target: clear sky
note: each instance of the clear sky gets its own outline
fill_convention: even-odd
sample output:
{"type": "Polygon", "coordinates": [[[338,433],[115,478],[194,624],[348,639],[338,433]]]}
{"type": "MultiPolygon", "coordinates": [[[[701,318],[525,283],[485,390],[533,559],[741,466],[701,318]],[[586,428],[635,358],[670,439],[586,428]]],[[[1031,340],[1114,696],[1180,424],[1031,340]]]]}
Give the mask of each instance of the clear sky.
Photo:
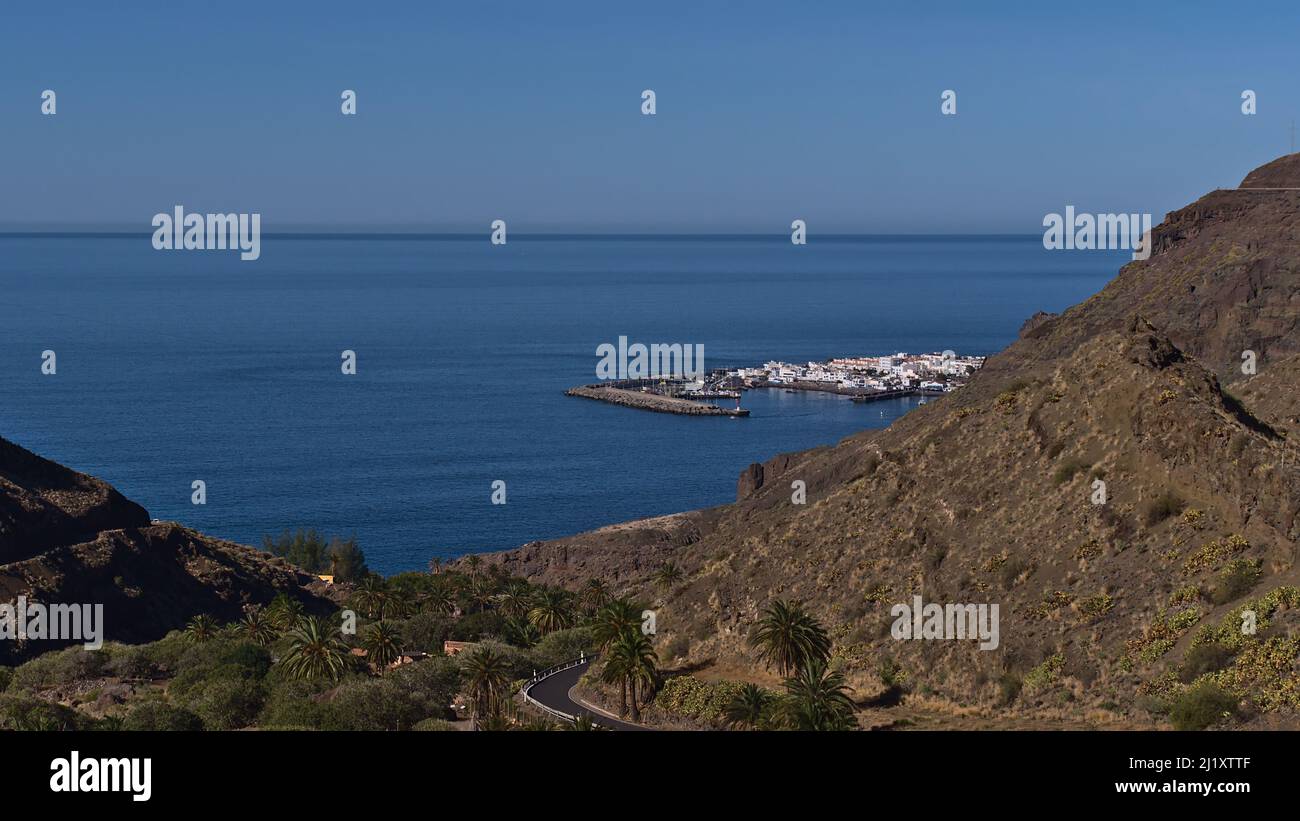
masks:
{"type": "Polygon", "coordinates": [[[264,231],[315,226],[483,231],[500,216],[513,231],[787,231],[792,218],[807,219],[810,233],[1040,233],[1043,215],[1074,204],[1080,211],[1166,213],[1216,186],[1234,186],[1248,170],[1288,151],[1290,122],[1300,114],[1300,3],[983,3],[457,2],[172,2],[7,4],[0,27],[0,226],[148,227],[152,215],[180,203],[191,210],[261,212],[264,231]],[[358,92],[358,116],[340,114],[341,90],[358,92]],[[40,114],[41,91],[57,91],[57,115],[40,114]],[[957,91],[957,116],[939,113],[944,89],[957,91]],[[657,115],[641,115],[641,91],[657,92],[657,115]],[[1258,93],[1258,114],[1241,114],[1242,90],[1258,93]]]}

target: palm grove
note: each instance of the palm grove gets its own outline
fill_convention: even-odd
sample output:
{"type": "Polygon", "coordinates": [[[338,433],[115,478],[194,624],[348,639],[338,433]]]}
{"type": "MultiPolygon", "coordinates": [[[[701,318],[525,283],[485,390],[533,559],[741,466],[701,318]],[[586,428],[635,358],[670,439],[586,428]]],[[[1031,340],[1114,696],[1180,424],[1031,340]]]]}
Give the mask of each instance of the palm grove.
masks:
{"type": "MultiPolygon", "coordinates": [[[[325,540],[308,532],[289,535],[267,546],[311,569],[337,572],[339,600],[334,612],[308,612],[301,600],[283,594],[264,606],[247,608],[240,620],[224,624],[204,614],[158,641],[141,645],[107,644],[97,651],[74,647],[46,653],[14,668],[0,668],[0,728],[181,730],[258,728],[338,730],[449,730],[469,725],[481,730],[560,729],[562,725],[523,706],[517,696],[522,684],[539,670],[586,655],[600,654],[584,680],[594,699],[606,694],[609,709],[636,723],[658,715],[670,727],[681,694],[704,685],[688,676],[661,668],[653,637],[643,629],[644,603],[614,594],[597,578],[572,591],[531,584],[471,555],[451,569],[434,560],[426,573],[403,573],[386,579],[369,572],[356,544],[325,540]],[[467,643],[454,657],[442,653],[447,640],[467,643]],[[356,629],[342,629],[351,618],[356,629]]],[[[726,700],[697,726],[767,729],[839,730],[857,726],[843,677],[831,667],[831,643],[824,628],[796,604],[776,601],[764,612],[750,639],[758,658],[785,678],[781,693],[734,681],[717,690],[726,700]]],[[[650,580],[662,591],[679,584],[683,572],[669,562],[650,580]]],[[[565,729],[595,729],[587,719],[565,729]]]]}

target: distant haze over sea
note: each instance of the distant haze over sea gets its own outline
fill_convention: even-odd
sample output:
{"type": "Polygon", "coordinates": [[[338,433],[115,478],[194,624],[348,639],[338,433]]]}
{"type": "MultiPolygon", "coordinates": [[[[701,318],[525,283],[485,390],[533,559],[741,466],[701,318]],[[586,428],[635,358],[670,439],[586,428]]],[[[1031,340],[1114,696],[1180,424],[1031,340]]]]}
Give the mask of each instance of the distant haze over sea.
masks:
{"type": "MultiPolygon", "coordinates": [[[[486,226],[466,226],[467,238],[276,238],[323,229],[266,223],[261,259],[249,264],[228,253],[153,251],[146,217],[136,226],[57,226],[62,233],[129,231],[109,238],[0,236],[0,434],[48,458],[108,480],[159,517],[248,544],[297,526],[357,537],[373,569],[387,573],[424,567],[431,556],[501,549],[625,520],[728,502],[741,468],[779,453],[831,443],[862,428],[885,425],[917,400],[856,405],[841,397],[752,390],[743,397],[750,419],[691,418],[636,411],[562,396],[563,389],[594,379],[597,346],[618,339],[704,345],[706,368],[905,351],[997,352],[1014,338],[1022,322],[1038,310],[1058,311],[1095,293],[1129,257],[1125,252],[1047,252],[1040,237],[817,236],[798,248],[776,229],[762,236],[529,236],[534,227],[512,224],[508,245],[490,246],[486,226]],[[58,376],[41,376],[41,351],[58,353],[58,376]],[[340,374],[340,352],[357,351],[357,376],[340,374]],[[207,506],[189,504],[194,479],[207,482],[207,506]],[[490,505],[491,483],[507,482],[508,504],[490,505]]],[[[357,232],[413,233],[396,227],[352,226],[357,232]]],[[[50,230],[11,224],[4,233],[50,230]]]]}

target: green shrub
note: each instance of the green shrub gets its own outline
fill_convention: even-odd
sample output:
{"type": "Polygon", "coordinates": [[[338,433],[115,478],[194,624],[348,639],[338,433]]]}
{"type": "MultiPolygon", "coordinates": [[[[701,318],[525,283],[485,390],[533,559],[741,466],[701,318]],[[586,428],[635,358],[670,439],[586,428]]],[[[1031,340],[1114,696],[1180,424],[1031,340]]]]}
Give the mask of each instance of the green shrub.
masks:
{"type": "Polygon", "coordinates": [[[265,687],[258,681],[226,676],[209,680],[192,689],[180,705],[201,718],[205,730],[229,730],[243,728],[253,724],[263,706],[266,695],[265,687]]]}
{"type": "Polygon", "coordinates": [[[1091,597],[1079,600],[1078,607],[1083,620],[1088,622],[1092,622],[1100,619],[1113,608],[1113,599],[1109,594],[1100,593],[1091,597]]]}
{"type": "Polygon", "coordinates": [[[1006,672],[1001,675],[998,681],[998,706],[1005,707],[1013,703],[1020,693],[1023,685],[1022,679],[1010,672],[1006,672]]]}
{"type": "Polygon", "coordinates": [[[471,613],[457,620],[451,628],[449,638],[456,641],[478,642],[487,638],[504,636],[507,631],[506,619],[496,611],[488,610],[475,613],[471,613]]]}
{"type": "Polygon", "coordinates": [[[441,655],[445,641],[450,635],[452,623],[448,617],[433,613],[419,613],[408,619],[395,623],[405,641],[403,649],[441,655]]]}
{"type": "Polygon", "coordinates": [[[586,626],[554,631],[541,638],[529,653],[535,667],[540,670],[577,658],[584,653],[589,656],[597,648],[591,629],[586,626]]]}
{"type": "Polygon", "coordinates": [[[1231,647],[1216,642],[1194,645],[1186,654],[1180,673],[1181,680],[1185,683],[1190,683],[1204,674],[1216,672],[1224,669],[1230,665],[1235,654],[1231,647]]]}
{"type": "Polygon", "coordinates": [[[417,722],[412,728],[412,730],[419,731],[456,731],[457,727],[451,722],[442,719],[430,718],[417,722]]]}
{"type": "Polygon", "coordinates": [[[203,728],[202,720],[196,715],[186,710],[157,701],[149,701],[136,706],[124,719],[122,727],[128,731],[197,731],[203,728]]]}
{"type": "Polygon", "coordinates": [[[1234,559],[1220,573],[1211,595],[1212,601],[1217,605],[1222,605],[1246,595],[1258,584],[1261,575],[1260,560],[1234,559]]]}
{"type": "Polygon", "coordinates": [[[423,719],[433,717],[423,705],[414,701],[402,687],[388,677],[358,681],[340,688],[332,703],[342,729],[353,730],[407,730],[423,719]]]}
{"type": "Polygon", "coordinates": [[[461,689],[462,675],[459,663],[452,658],[437,657],[428,659],[403,666],[387,674],[386,678],[395,681],[423,705],[427,717],[452,717],[450,704],[461,689]]]}
{"type": "Polygon", "coordinates": [[[91,722],[73,709],[25,694],[0,694],[0,730],[39,731],[88,729],[91,722]]]}
{"type": "Polygon", "coordinates": [[[14,675],[13,669],[5,666],[0,666],[0,692],[4,692],[9,687],[14,675]]]}
{"type": "Polygon", "coordinates": [[[338,583],[364,579],[369,573],[363,552],[352,538],[345,540],[334,537],[327,539],[316,530],[300,530],[293,532],[285,532],[277,539],[263,538],[263,549],[307,571],[319,574],[332,573],[338,583]]]}
{"type": "Polygon", "coordinates": [[[190,707],[191,691],[203,689],[214,681],[236,680],[248,680],[259,681],[265,678],[271,668],[271,655],[266,649],[250,642],[239,640],[215,639],[194,646],[181,657],[179,664],[180,670],[175,676],[168,687],[168,694],[184,706],[190,707]]]}
{"type": "Polygon", "coordinates": [[[101,677],[110,656],[105,650],[87,650],[79,646],[44,653],[14,669],[12,687],[30,691],[101,677]]]}
{"type": "Polygon", "coordinates": [[[716,725],[724,719],[727,706],[739,695],[743,687],[742,683],[733,681],[707,682],[692,676],[677,676],[667,680],[653,702],[670,715],[716,725]]]}
{"type": "Polygon", "coordinates": [[[181,657],[194,646],[181,631],[172,631],[163,638],[144,646],[145,653],[148,659],[162,675],[174,674],[179,668],[181,657]]]}
{"type": "Polygon", "coordinates": [[[1245,538],[1237,534],[1232,534],[1223,539],[1212,540],[1203,545],[1191,554],[1184,563],[1184,571],[1188,573],[1194,573],[1212,568],[1227,559],[1248,549],[1251,545],[1245,538]]]}
{"type": "Polygon", "coordinates": [[[1170,719],[1175,729],[1182,730],[1201,730],[1230,717],[1240,703],[1237,697],[1213,682],[1205,681],[1189,689],[1175,699],[1170,710],[1170,719]]]}
{"type": "Polygon", "coordinates": [[[1056,682],[1064,665],[1064,656],[1060,652],[1051,656],[1024,676],[1023,684],[1025,691],[1032,693],[1045,689],[1056,682]]]}
{"type": "Polygon", "coordinates": [[[341,686],[331,703],[342,729],[361,730],[408,730],[423,719],[434,718],[446,719],[452,716],[450,704],[460,688],[461,676],[459,664],[452,658],[432,658],[395,669],[379,679],[352,680],[341,686]]]}
{"type": "MultiPolygon", "coordinates": [[[[301,680],[287,680],[272,686],[256,723],[260,727],[297,727],[316,730],[340,729],[341,724],[336,715],[332,704],[319,702],[315,698],[326,684],[301,680]]],[[[334,686],[330,681],[327,686],[334,686]]]]}
{"type": "Polygon", "coordinates": [[[151,657],[147,646],[136,646],[116,644],[108,644],[105,648],[109,653],[110,657],[105,669],[106,674],[126,679],[155,679],[160,673],[158,667],[151,657]]]}

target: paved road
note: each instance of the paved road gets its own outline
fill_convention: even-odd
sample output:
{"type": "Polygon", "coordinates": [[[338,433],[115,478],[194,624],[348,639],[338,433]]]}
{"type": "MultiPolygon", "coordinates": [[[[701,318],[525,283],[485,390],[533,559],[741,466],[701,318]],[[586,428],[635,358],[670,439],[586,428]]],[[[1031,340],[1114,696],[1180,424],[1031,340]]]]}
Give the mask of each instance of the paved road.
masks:
{"type": "Polygon", "coordinates": [[[564,670],[553,675],[533,686],[529,692],[530,696],[548,707],[574,716],[587,715],[592,717],[593,723],[615,730],[644,731],[651,728],[617,720],[598,713],[574,701],[569,694],[571,690],[589,667],[588,663],[564,670]]]}

